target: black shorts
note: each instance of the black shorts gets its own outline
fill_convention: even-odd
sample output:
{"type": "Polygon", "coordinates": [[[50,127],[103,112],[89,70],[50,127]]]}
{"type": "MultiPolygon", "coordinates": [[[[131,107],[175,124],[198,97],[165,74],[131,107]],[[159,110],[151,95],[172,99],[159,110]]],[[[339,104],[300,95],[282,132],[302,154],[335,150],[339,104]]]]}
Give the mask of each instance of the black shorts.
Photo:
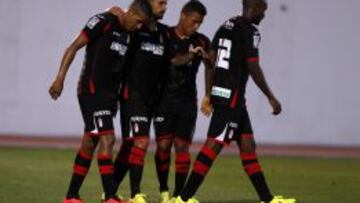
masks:
{"type": "Polygon", "coordinates": [[[147,139],[150,135],[150,128],[153,115],[153,106],[149,105],[144,104],[146,103],[125,101],[121,103],[121,122],[122,134],[124,139],[137,139],[146,137],[147,139]]]}
{"type": "Polygon", "coordinates": [[[85,133],[94,136],[113,134],[114,132],[113,118],[116,114],[117,104],[117,100],[113,97],[109,97],[105,95],[99,94],[101,93],[97,93],[93,95],[78,95],[78,99],[81,111],[85,126],[84,129],[85,133]]]}
{"type": "Polygon", "coordinates": [[[208,132],[208,137],[220,142],[227,144],[234,140],[238,140],[244,137],[253,137],[253,131],[250,119],[246,107],[242,107],[235,109],[228,108],[224,107],[215,107],[211,120],[208,132]]]}
{"type": "Polygon", "coordinates": [[[162,105],[158,110],[154,118],[154,125],[156,138],[157,140],[173,138],[179,138],[190,143],[191,143],[195,129],[197,117],[197,106],[192,104],[180,104],[175,106],[169,105],[162,105]]]}

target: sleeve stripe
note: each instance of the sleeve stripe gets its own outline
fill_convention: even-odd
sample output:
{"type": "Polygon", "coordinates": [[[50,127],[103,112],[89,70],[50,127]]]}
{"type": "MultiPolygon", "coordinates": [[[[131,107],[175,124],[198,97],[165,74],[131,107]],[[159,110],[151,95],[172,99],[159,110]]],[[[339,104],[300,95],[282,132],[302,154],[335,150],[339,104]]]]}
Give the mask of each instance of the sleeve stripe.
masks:
{"type": "Polygon", "coordinates": [[[86,39],[88,43],[90,42],[90,38],[88,34],[85,30],[82,30],[81,35],[83,35],[86,39]]]}
{"type": "Polygon", "coordinates": [[[249,59],[248,57],[246,61],[249,62],[258,62],[259,60],[259,58],[257,57],[250,57],[249,59]]]}

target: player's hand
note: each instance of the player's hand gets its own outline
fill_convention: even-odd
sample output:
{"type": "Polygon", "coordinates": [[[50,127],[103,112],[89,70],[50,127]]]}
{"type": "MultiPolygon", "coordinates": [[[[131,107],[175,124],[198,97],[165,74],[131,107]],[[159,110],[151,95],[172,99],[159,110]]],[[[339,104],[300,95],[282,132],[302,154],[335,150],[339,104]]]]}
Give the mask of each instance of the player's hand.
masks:
{"type": "Polygon", "coordinates": [[[202,57],[203,59],[207,59],[208,58],[208,54],[204,49],[203,47],[199,46],[198,46],[194,48],[193,45],[190,45],[189,49],[189,53],[195,55],[202,57]]]}
{"type": "Polygon", "coordinates": [[[213,108],[209,97],[205,96],[202,101],[201,108],[201,112],[207,117],[209,117],[213,111],[213,108]]]}
{"type": "Polygon", "coordinates": [[[62,92],[63,88],[63,83],[64,81],[60,79],[56,79],[52,84],[49,89],[49,93],[52,98],[52,99],[57,100],[60,96],[62,92]]]}
{"type": "Polygon", "coordinates": [[[273,97],[269,99],[269,102],[272,107],[273,111],[273,113],[272,111],[273,115],[279,115],[281,113],[282,109],[280,102],[274,97],[273,97]]]}

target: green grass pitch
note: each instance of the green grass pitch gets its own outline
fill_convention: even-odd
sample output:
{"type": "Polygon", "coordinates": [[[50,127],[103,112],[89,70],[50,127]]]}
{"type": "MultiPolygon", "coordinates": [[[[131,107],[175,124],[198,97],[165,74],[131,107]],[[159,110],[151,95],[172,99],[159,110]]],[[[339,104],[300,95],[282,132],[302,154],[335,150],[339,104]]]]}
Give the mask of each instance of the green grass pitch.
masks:
{"type": "MultiPolygon", "coordinates": [[[[297,198],[299,203],[360,203],[360,159],[336,159],[284,157],[260,156],[260,161],[270,186],[273,193],[297,198]]],[[[32,203],[61,203],[69,183],[73,161],[75,154],[74,150],[21,149],[13,148],[0,148],[0,203],[7,203],[23,202],[32,203]]],[[[259,202],[253,188],[244,173],[241,164],[237,155],[220,155],[196,196],[203,203],[252,203],[259,202]]],[[[88,203],[99,202],[101,187],[96,161],[94,161],[89,174],[81,190],[81,196],[88,203]]],[[[156,202],[158,195],[158,186],[154,167],[153,154],[149,153],[146,160],[146,165],[142,185],[142,189],[149,197],[150,202],[156,202]]],[[[125,197],[129,196],[128,175],[118,191],[125,197]]],[[[170,173],[169,187],[173,186],[174,173],[170,173]]]]}

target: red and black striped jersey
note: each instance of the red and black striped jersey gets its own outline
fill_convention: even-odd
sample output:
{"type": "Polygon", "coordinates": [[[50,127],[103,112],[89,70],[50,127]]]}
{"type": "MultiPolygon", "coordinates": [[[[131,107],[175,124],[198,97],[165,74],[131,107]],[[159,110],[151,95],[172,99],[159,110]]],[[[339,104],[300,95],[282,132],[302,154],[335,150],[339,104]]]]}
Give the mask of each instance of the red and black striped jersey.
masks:
{"type": "MultiPolygon", "coordinates": [[[[162,100],[166,102],[177,103],[181,103],[185,102],[189,103],[193,103],[197,101],[197,97],[196,78],[202,59],[200,56],[195,56],[193,60],[188,63],[184,65],[170,65],[168,69],[168,73],[166,78],[162,100]]],[[[190,46],[196,47],[200,46],[203,47],[206,52],[208,52],[210,47],[210,40],[204,35],[200,33],[195,33],[187,37],[181,38],[177,35],[175,31],[175,27],[173,27],[168,30],[169,42],[170,57],[173,58],[180,55],[188,54],[190,46]]]]}
{"type": "Polygon", "coordinates": [[[82,33],[87,39],[88,43],[86,47],[86,52],[78,88],[78,94],[93,94],[96,92],[104,92],[108,94],[114,94],[118,93],[121,79],[123,75],[124,63],[130,40],[129,34],[122,29],[119,24],[118,17],[107,11],[106,13],[98,14],[90,18],[85,27],[83,28],[82,33]]]}
{"type": "Polygon", "coordinates": [[[211,49],[217,53],[217,57],[215,65],[215,79],[211,94],[211,100],[214,105],[218,105],[235,107],[237,105],[244,103],[245,99],[245,91],[247,82],[249,77],[249,73],[247,65],[247,61],[258,61],[259,53],[258,49],[260,41],[260,34],[255,26],[251,24],[248,20],[240,16],[231,18],[227,21],[218,29],[212,42],[211,49]]]}
{"type": "Polygon", "coordinates": [[[126,68],[124,94],[123,93],[124,99],[129,101],[150,103],[159,97],[160,91],[160,86],[165,77],[166,71],[166,67],[169,62],[168,45],[168,38],[166,34],[168,27],[162,23],[157,23],[157,28],[153,31],[144,26],[142,29],[131,34],[131,44],[129,50],[129,57],[126,64],[126,68]]]}

